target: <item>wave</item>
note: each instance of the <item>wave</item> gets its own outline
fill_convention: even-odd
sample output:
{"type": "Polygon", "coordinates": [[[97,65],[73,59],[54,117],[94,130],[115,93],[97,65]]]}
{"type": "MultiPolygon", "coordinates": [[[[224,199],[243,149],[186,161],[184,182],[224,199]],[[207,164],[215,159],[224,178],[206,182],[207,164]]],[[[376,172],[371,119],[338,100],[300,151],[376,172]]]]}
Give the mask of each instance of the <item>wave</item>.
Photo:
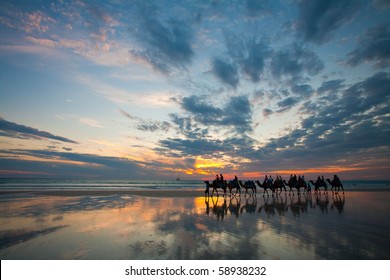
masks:
{"type": "MultiPolygon", "coordinates": [[[[202,180],[129,180],[107,179],[73,179],[51,178],[0,178],[0,190],[38,189],[78,189],[82,190],[89,189],[141,189],[204,189],[205,185],[202,180]]],[[[370,180],[372,181],[358,180],[342,180],[345,190],[390,190],[390,181],[370,180]]]]}

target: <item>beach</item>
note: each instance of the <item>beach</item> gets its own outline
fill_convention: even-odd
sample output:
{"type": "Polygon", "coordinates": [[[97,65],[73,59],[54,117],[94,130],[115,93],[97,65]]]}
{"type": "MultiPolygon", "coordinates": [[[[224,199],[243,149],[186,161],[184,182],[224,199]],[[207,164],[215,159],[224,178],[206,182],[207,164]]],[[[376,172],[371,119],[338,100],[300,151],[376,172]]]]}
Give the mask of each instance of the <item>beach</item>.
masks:
{"type": "Polygon", "coordinates": [[[219,196],[205,197],[202,189],[162,189],[143,190],[139,189],[94,189],[88,190],[0,190],[0,256],[2,260],[26,259],[55,260],[69,259],[106,260],[131,259],[167,260],[172,259],[267,259],[272,260],[285,259],[312,260],[331,259],[390,259],[390,250],[389,191],[348,191],[336,194],[331,192],[305,195],[296,193],[264,196],[261,191],[256,195],[219,196]]]}

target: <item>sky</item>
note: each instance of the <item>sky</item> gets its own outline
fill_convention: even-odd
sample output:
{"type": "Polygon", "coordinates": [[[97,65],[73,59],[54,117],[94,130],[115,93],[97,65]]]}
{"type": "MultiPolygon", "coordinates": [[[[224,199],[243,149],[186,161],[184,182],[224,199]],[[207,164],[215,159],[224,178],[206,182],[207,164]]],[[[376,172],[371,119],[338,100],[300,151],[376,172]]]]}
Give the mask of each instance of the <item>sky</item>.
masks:
{"type": "Polygon", "coordinates": [[[260,179],[266,174],[277,175],[303,174],[309,178],[337,174],[343,179],[390,179],[390,2],[383,0],[364,1],[312,0],[261,1],[257,0],[227,1],[210,0],[156,1],[6,1],[2,0],[0,7],[0,177],[100,178],[135,179],[213,179],[216,173],[224,173],[227,180],[232,177],[260,179]]]}

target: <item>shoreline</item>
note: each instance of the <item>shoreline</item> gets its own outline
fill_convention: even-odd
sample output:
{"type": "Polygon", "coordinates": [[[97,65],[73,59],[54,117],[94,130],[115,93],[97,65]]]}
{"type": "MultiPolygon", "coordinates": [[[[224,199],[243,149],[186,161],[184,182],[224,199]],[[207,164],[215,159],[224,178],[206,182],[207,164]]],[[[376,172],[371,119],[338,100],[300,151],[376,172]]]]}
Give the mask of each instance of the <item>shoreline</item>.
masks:
{"type": "Polygon", "coordinates": [[[0,197],[4,195],[23,194],[34,194],[38,195],[59,196],[84,196],[88,195],[97,196],[122,195],[133,195],[149,197],[204,197],[204,190],[181,190],[177,189],[169,190],[157,190],[153,189],[143,190],[124,190],[118,189],[96,190],[90,189],[92,190],[0,190],[0,197]]]}
{"type": "MultiPolygon", "coordinates": [[[[204,197],[204,190],[200,189],[196,190],[192,189],[188,190],[184,189],[87,189],[61,189],[43,190],[45,189],[31,190],[21,189],[19,190],[0,190],[0,197],[6,195],[30,194],[35,195],[58,196],[84,196],[88,195],[97,196],[122,195],[132,195],[148,197],[204,197]]],[[[390,188],[369,188],[359,189],[356,188],[345,190],[345,194],[353,192],[389,192],[390,188]]],[[[257,196],[263,196],[263,191],[261,190],[257,192],[257,196]]],[[[252,195],[250,191],[249,194],[245,194],[245,190],[240,194],[244,196],[252,195]]],[[[332,195],[332,191],[328,190],[328,195],[332,195]]],[[[219,197],[223,196],[221,190],[219,193],[219,197]]],[[[295,190],[293,194],[298,194],[295,190]]],[[[312,190],[312,195],[316,194],[312,190]]],[[[284,196],[284,192],[280,195],[284,196]]],[[[213,197],[217,197],[215,193],[213,197]]],[[[337,194],[342,194],[342,191],[337,194]]],[[[230,197],[227,192],[227,197],[230,197]]],[[[288,195],[289,191],[285,194],[288,195]]],[[[270,193],[269,196],[273,196],[270,193]]]]}

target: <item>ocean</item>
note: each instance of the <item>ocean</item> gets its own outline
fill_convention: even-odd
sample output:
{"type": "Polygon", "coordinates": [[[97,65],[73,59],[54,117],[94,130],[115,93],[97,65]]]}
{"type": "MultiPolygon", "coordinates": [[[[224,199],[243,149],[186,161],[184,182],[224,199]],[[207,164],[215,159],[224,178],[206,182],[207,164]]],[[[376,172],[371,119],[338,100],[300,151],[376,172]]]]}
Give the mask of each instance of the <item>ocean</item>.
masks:
{"type": "MultiPolygon", "coordinates": [[[[86,190],[95,189],[106,190],[125,189],[144,190],[151,189],[170,190],[174,189],[193,190],[204,190],[205,184],[203,180],[169,180],[165,181],[161,180],[129,180],[107,179],[75,179],[53,178],[0,178],[0,190],[62,190],[86,190]]],[[[370,180],[343,180],[342,182],[345,190],[367,191],[384,190],[390,190],[390,181],[370,180]]]]}

